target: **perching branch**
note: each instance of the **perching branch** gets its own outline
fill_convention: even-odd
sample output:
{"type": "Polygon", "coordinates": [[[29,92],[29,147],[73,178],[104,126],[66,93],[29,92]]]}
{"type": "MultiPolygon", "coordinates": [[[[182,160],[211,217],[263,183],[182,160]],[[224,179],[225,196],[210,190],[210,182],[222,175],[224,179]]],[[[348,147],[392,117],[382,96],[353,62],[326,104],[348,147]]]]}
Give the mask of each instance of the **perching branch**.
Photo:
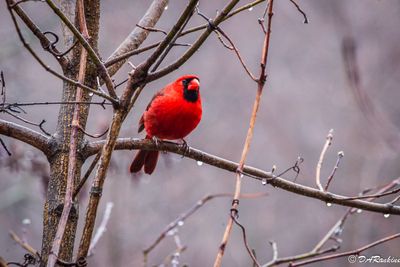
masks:
{"type": "MultiPolygon", "coordinates": [[[[393,214],[400,215],[400,206],[388,204],[383,204],[373,203],[369,201],[357,200],[345,200],[346,197],[328,192],[324,192],[317,189],[292,182],[281,177],[276,176],[266,171],[246,165],[243,168],[243,175],[248,176],[259,181],[266,180],[270,185],[296,194],[321,200],[326,203],[336,204],[384,214],[393,214]]],[[[151,140],[130,138],[118,138],[115,146],[115,150],[132,150],[136,149],[145,150],[155,150],[171,152],[177,154],[217,167],[232,172],[236,172],[240,164],[234,162],[190,147],[187,151],[181,145],[170,142],[160,142],[157,147],[151,140]]],[[[90,142],[85,149],[83,157],[87,157],[96,154],[104,144],[105,140],[90,142]]]]}

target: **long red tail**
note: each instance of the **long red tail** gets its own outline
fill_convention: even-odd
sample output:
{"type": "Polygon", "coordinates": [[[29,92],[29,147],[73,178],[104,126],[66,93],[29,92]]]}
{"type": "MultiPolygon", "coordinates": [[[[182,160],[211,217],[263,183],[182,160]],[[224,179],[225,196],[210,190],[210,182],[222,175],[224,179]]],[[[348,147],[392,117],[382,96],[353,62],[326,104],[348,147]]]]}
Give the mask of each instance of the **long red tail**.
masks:
{"type": "MultiPolygon", "coordinates": [[[[130,166],[130,172],[132,173],[136,173],[140,171],[143,167],[144,165],[144,172],[148,174],[152,174],[157,164],[159,153],[158,151],[153,151],[139,150],[130,166]]],[[[146,138],[148,138],[147,135],[146,138]]]]}

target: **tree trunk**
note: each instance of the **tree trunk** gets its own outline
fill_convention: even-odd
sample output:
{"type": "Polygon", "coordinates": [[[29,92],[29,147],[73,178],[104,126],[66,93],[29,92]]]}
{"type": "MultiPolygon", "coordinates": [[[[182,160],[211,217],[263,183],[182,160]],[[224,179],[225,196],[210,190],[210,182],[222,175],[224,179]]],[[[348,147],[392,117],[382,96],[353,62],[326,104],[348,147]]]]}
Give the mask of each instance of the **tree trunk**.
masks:
{"type": "MultiPolygon", "coordinates": [[[[70,139],[72,127],[70,127],[74,111],[74,105],[61,105],[59,112],[56,132],[53,137],[54,141],[54,154],[49,157],[50,169],[50,180],[49,180],[43,217],[43,230],[42,249],[41,253],[42,259],[41,266],[46,266],[48,258],[57,229],[63,207],[67,181],[70,139]]],[[[76,202],[72,207],[65,230],[59,253],[58,258],[64,261],[70,262],[72,258],[77,226],[78,220],[78,203],[76,202]]],[[[97,51],[100,10],[99,1],[85,1],[85,15],[90,38],[90,45],[97,51]]],[[[76,80],[79,67],[79,62],[81,47],[77,46],[74,50],[69,66],[64,71],[64,75],[76,80]]],[[[81,131],[78,136],[78,144],[76,173],[74,179],[75,186],[79,183],[81,168],[84,162],[82,155],[82,149],[85,143],[84,135],[81,131]]],[[[85,81],[85,84],[93,88],[97,88],[97,69],[90,59],[88,59],[85,81]]],[[[63,83],[62,101],[75,101],[76,87],[72,86],[68,83],[63,83]]],[[[82,105],[81,108],[79,122],[80,126],[85,129],[86,124],[89,112],[89,105],[82,105]]],[[[82,101],[90,101],[91,97],[84,91],[82,101]]]]}

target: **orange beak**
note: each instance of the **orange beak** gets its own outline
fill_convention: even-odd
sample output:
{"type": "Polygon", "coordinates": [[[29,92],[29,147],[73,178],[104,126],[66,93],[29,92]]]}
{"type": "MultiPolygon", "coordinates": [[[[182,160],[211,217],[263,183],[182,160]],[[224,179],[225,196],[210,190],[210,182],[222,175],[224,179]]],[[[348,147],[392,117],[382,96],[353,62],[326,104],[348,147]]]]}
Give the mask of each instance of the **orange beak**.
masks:
{"type": "Polygon", "coordinates": [[[200,86],[200,84],[198,79],[194,79],[192,80],[191,80],[189,85],[188,86],[188,90],[198,90],[200,86]]]}

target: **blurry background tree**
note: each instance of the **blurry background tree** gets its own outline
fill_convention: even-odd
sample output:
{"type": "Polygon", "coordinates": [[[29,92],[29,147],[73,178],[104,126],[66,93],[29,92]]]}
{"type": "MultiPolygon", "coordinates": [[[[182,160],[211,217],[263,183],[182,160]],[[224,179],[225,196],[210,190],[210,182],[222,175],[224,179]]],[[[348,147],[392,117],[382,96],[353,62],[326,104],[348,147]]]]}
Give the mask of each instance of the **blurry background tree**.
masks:
{"type": "Polygon", "coordinates": [[[125,1],[24,1],[4,0],[0,9],[1,37],[0,63],[2,95],[0,127],[1,140],[0,248],[3,266],[12,261],[22,265],[111,266],[165,265],[213,266],[270,266],[292,262],[294,266],[324,261],[324,265],[348,265],[347,256],[354,254],[398,257],[398,228],[400,209],[397,205],[399,186],[398,152],[400,147],[398,128],[399,70],[399,3],[372,0],[364,1],[257,1],[246,3],[233,1],[177,1],[155,0],[149,3],[125,1]],[[157,147],[151,141],[135,138],[137,122],[154,91],[184,73],[195,73],[201,76],[204,116],[199,127],[189,138],[190,149],[183,159],[178,155],[186,152],[178,144],[164,143],[157,147]],[[126,179],[133,152],[111,152],[139,148],[174,152],[162,156],[163,162],[151,177],[139,174],[126,179]],[[267,96],[259,107],[264,86],[267,96]],[[260,169],[244,166],[245,160],[260,169]],[[24,258],[20,247],[30,252],[24,258]],[[309,196],[301,199],[292,193],[309,196]],[[110,55],[105,61],[101,55],[110,55]],[[269,183],[275,187],[262,187],[269,183]]]}

